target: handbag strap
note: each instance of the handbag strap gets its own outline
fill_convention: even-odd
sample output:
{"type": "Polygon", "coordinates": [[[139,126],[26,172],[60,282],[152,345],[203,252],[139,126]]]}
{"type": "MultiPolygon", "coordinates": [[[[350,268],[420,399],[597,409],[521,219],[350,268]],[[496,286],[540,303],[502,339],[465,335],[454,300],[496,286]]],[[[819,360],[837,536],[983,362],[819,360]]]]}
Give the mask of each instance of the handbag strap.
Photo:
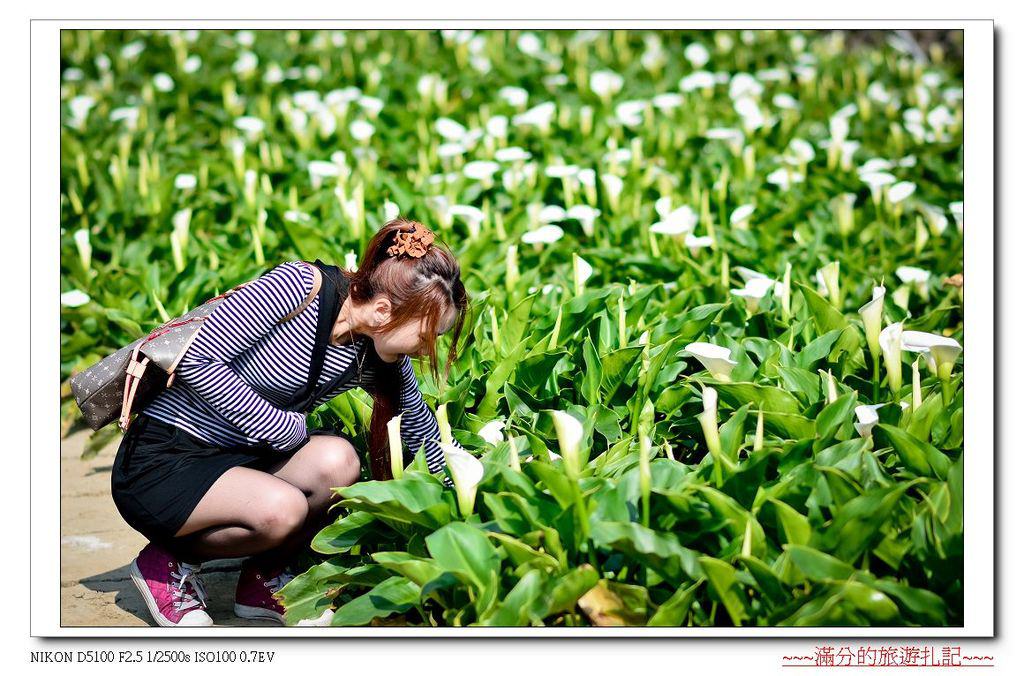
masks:
{"type": "Polygon", "coordinates": [[[311,291],[304,300],[302,304],[279,321],[281,323],[290,320],[302,312],[312,301],[318,295],[322,282],[322,275],[320,269],[316,266],[303,260],[302,263],[312,268],[314,277],[313,286],[311,291]]]}

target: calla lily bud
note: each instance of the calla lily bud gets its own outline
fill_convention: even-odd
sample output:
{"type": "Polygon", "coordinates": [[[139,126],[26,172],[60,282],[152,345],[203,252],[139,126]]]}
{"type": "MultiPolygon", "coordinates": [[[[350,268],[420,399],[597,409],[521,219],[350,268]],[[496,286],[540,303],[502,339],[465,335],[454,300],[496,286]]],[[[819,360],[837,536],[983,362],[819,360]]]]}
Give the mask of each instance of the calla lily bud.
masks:
{"type": "Polygon", "coordinates": [[[901,360],[902,340],[902,321],[885,327],[881,332],[879,338],[880,346],[887,373],[888,383],[893,394],[898,396],[902,385],[902,364],[901,360]]]}
{"type": "Polygon", "coordinates": [[[574,480],[578,478],[582,467],[587,459],[581,457],[581,451],[583,431],[583,427],[580,421],[570,414],[564,411],[551,411],[561,453],[562,458],[569,478],[574,480]]]}
{"type": "Polygon", "coordinates": [[[437,406],[436,419],[439,427],[442,443],[452,443],[452,436],[450,424],[449,425],[447,414],[446,403],[443,403],[437,406]]]}
{"type": "Polygon", "coordinates": [[[763,411],[759,409],[758,411],[753,448],[754,453],[761,451],[763,449],[764,437],[764,420],[763,411]]]}
{"type": "Polygon", "coordinates": [[[722,465],[725,461],[722,454],[717,415],[717,391],[712,387],[705,387],[702,392],[703,412],[698,417],[708,448],[713,460],[716,481],[720,486],[722,481],[722,465]]]}
{"type": "Polygon", "coordinates": [[[574,288],[576,295],[582,294],[586,281],[593,273],[593,267],[586,261],[573,252],[572,258],[573,266],[574,288]]]}
{"type": "Polygon", "coordinates": [[[838,261],[832,261],[818,271],[819,279],[825,289],[830,302],[834,307],[838,308],[841,306],[840,289],[840,265],[838,261]]]}
{"type": "Polygon", "coordinates": [[[91,264],[92,248],[90,242],[90,234],[88,228],[82,228],[75,231],[73,236],[82,266],[87,271],[91,271],[91,264]]]}
{"type": "Polygon", "coordinates": [[[826,388],[826,403],[830,404],[837,400],[838,396],[835,380],[829,368],[827,372],[820,369],[818,371],[824,381],[826,388]]]}
{"type": "Polygon", "coordinates": [[[472,514],[478,485],[483,478],[484,468],[480,460],[465,450],[452,444],[442,442],[441,447],[455,487],[460,514],[465,518],[472,514]]]}
{"type": "Polygon", "coordinates": [[[879,338],[883,316],[885,290],[884,286],[875,286],[873,290],[872,300],[860,308],[859,312],[863,321],[869,350],[872,356],[876,359],[880,354],[879,338]]]}
{"type": "Polygon", "coordinates": [[[403,475],[404,467],[400,429],[402,413],[388,421],[387,427],[389,442],[390,462],[393,479],[401,479],[403,475]]]}
{"type": "Polygon", "coordinates": [[[519,280],[519,254],[517,245],[511,244],[505,251],[505,288],[510,290],[514,289],[519,280]]]}

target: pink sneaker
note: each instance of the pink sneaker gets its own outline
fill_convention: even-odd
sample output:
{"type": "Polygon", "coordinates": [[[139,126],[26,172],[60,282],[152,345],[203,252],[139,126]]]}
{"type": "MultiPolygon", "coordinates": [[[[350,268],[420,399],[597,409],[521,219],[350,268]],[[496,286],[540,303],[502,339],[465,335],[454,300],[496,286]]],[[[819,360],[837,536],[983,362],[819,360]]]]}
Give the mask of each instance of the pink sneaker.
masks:
{"type": "Polygon", "coordinates": [[[130,565],[131,577],[141,594],[152,616],[158,625],[167,627],[182,626],[213,626],[213,621],[206,611],[206,594],[198,575],[201,566],[179,561],[161,547],[149,542],[130,565]]]}
{"type": "MultiPolygon", "coordinates": [[[[251,559],[246,559],[242,564],[237,586],[234,608],[235,614],[239,617],[250,619],[269,619],[285,625],[285,608],[273,595],[286,585],[294,576],[287,566],[274,569],[267,569],[253,563],[251,559]]],[[[319,618],[300,621],[297,626],[329,626],[334,612],[328,608],[319,618]]]]}
{"type": "Polygon", "coordinates": [[[250,619],[272,619],[284,625],[285,609],[273,595],[294,577],[287,568],[267,569],[254,564],[251,559],[246,559],[242,564],[236,590],[234,611],[237,616],[250,619]]]}

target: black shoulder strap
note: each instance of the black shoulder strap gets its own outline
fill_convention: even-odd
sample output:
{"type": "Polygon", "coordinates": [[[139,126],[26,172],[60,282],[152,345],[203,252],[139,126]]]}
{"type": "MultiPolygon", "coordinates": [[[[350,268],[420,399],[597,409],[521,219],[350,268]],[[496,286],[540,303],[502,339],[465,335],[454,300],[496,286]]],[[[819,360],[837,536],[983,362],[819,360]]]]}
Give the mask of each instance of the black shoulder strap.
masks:
{"type": "Polygon", "coordinates": [[[318,258],[314,263],[320,269],[322,278],[320,289],[318,293],[319,305],[317,326],[310,370],[306,385],[291,398],[284,408],[294,411],[305,411],[317,398],[316,386],[322,371],[332,331],[340,311],[343,298],[347,296],[348,282],[337,266],[329,265],[318,258]],[[338,290],[343,291],[340,298],[338,290]]]}

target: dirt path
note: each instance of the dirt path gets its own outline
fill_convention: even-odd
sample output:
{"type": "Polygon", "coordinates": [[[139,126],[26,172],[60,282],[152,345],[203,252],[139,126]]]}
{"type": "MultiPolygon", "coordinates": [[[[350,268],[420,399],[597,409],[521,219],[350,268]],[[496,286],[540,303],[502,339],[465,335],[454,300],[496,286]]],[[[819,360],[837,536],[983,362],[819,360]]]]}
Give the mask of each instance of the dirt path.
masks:
{"type": "MultiPolygon", "coordinates": [[[[79,431],[61,441],[61,625],[106,627],[119,626],[156,626],[129,576],[127,567],[146,542],[145,538],[126,524],[117,511],[110,494],[110,470],[120,437],[90,461],[79,460],[90,431],[79,431]]],[[[210,596],[208,611],[216,624],[228,626],[280,626],[273,622],[242,620],[233,615],[233,598],[240,560],[230,559],[210,562],[203,566],[202,579],[210,596]]]]}

